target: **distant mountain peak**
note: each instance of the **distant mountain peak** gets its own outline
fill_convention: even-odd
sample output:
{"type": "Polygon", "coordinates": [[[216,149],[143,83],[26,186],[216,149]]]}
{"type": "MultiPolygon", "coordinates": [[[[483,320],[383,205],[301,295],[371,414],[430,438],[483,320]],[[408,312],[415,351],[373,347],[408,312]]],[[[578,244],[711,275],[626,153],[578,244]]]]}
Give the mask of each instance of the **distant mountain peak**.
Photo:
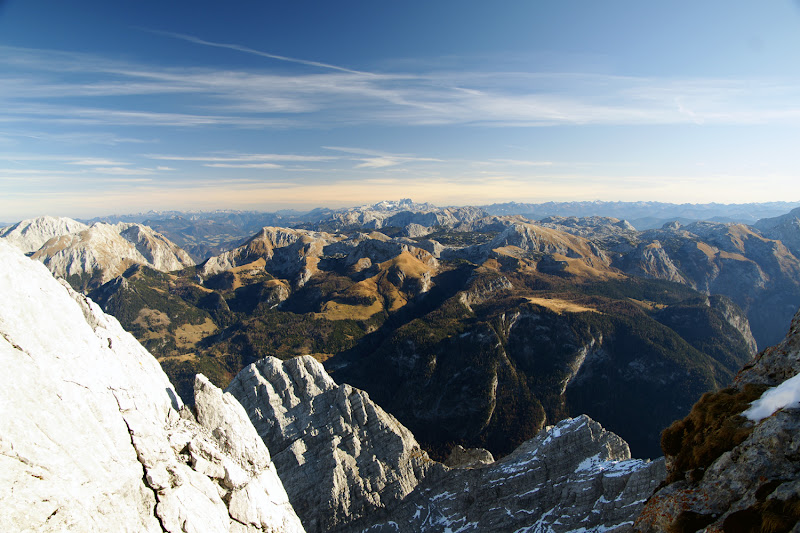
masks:
{"type": "Polygon", "coordinates": [[[70,218],[49,216],[47,215],[24,220],[0,230],[0,238],[22,250],[26,253],[31,253],[36,251],[46,242],[52,238],[81,231],[87,229],[87,225],[70,218]]]}
{"type": "Polygon", "coordinates": [[[390,212],[401,211],[427,211],[439,209],[438,207],[429,203],[417,203],[408,198],[397,200],[384,200],[374,204],[361,206],[353,210],[365,211],[367,210],[378,211],[386,211],[390,212]]]}

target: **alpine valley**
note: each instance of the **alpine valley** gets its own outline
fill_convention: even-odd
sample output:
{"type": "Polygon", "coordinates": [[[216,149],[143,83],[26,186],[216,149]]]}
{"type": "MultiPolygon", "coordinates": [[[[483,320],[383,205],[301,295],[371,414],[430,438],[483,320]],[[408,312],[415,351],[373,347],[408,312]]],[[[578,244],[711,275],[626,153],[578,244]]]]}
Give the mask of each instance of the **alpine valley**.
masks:
{"type": "Polygon", "coordinates": [[[270,213],[153,213],[86,221],[41,216],[0,229],[4,313],[0,320],[4,356],[2,454],[7,480],[23,498],[3,498],[0,524],[9,529],[58,531],[73,524],[126,524],[121,530],[206,531],[203,522],[221,531],[569,531],[689,531],[708,526],[722,532],[740,522],[787,532],[798,521],[797,453],[792,430],[798,410],[785,402],[760,418],[740,414],[769,388],[781,386],[797,373],[797,311],[800,306],[800,209],[793,206],[688,206],[650,205],[657,216],[636,226],[606,210],[645,212],[620,203],[440,207],[403,200],[350,209],[270,213]],[[65,426],[91,420],[82,439],[114,442],[110,455],[85,472],[88,479],[113,479],[117,463],[128,473],[110,488],[59,475],[66,464],[81,464],[100,451],[69,452],[65,426]],[[36,382],[56,409],[35,424],[50,446],[34,444],[16,419],[21,411],[37,413],[36,382]],[[711,212],[716,221],[672,216],[711,212]],[[104,502],[110,496],[126,503],[113,510],[104,502]]]}

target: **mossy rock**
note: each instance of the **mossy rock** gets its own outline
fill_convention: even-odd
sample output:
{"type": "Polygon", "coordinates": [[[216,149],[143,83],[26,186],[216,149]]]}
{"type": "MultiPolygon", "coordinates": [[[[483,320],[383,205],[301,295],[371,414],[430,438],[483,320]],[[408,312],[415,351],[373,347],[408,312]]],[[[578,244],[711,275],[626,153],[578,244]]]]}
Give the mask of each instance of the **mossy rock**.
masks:
{"type": "Polygon", "coordinates": [[[742,442],[751,434],[754,425],[740,414],[766,390],[766,386],[748,384],[741,390],[734,388],[727,388],[716,392],[704,394],[694,406],[687,417],[675,422],[663,431],[661,439],[662,449],[666,455],[674,457],[672,469],[667,478],[668,484],[681,479],[687,474],[694,480],[700,479],[705,471],[716,459],[742,442]]]}

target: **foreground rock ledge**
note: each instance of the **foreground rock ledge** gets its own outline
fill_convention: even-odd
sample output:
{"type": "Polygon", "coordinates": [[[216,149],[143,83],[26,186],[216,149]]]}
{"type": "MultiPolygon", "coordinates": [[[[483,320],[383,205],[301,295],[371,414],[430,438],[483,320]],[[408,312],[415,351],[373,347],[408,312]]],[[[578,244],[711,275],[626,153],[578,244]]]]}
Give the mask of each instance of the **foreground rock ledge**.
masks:
{"type": "Polygon", "coordinates": [[[760,419],[749,420],[743,416],[746,404],[733,411],[721,411],[716,418],[727,417],[729,423],[741,436],[741,441],[721,446],[719,434],[706,427],[697,427],[692,421],[704,405],[720,405],[725,393],[729,397],[743,393],[748,387],[774,388],[800,374],[800,312],[797,312],[784,341],[763,351],[740,371],[730,389],[705,396],[693,409],[692,413],[683,422],[682,446],[677,456],[667,456],[670,483],[658,491],[648,502],[636,523],[636,531],[644,532],[704,530],[710,532],[745,531],[800,531],[800,410],[794,401],[760,419]],[[679,455],[703,449],[717,451],[701,463],[680,460],[679,455]]]}
{"type": "Polygon", "coordinates": [[[199,375],[196,382],[197,419],[182,403],[154,358],[111,317],[104,314],[94,303],[57,282],[46,269],[7,244],[0,242],[0,294],[4,300],[0,310],[0,483],[0,531],[243,532],[299,532],[304,530],[290,506],[267,450],[239,404],[199,375]]]}

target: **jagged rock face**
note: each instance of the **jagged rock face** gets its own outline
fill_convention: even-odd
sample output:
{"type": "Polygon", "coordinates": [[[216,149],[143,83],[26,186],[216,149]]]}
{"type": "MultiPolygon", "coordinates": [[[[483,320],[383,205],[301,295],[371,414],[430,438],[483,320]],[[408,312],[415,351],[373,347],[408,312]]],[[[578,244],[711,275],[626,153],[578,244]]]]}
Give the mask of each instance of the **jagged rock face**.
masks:
{"type": "Polygon", "coordinates": [[[551,526],[556,531],[603,525],[623,531],[664,475],[663,461],[632,461],[627,443],[586,416],[568,420],[544,431],[496,464],[487,450],[463,450],[451,469],[427,459],[408,430],[374,404],[364,392],[346,385],[337,386],[314,359],[306,356],[283,362],[269,357],[244,369],[227,389],[240,399],[273,455],[278,472],[285,481],[288,495],[308,531],[455,531],[512,531],[522,527],[551,526]]]}
{"type": "Polygon", "coordinates": [[[356,525],[370,532],[513,531],[551,531],[555,532],[600,530],[629,531],[633,520],[664,475],[664,463],[662,459],[653,462],[631,459],[627,443],[586,416],[566,420],[554,427],[546,429],[503,459],[482,468],[450,470],[437,476],[428,476],[398,508],[387,511],[383,517],[360,522],[356,525]]]}
{"type": "Polygon", "coordinates": [[[198,421],[182,404],[156,360],[111,317],[104,314],[94,303],[55,280],[45,268],[4,243],[0,243],[0,291],[6,304],[0,307],[0,364],[5,368],[0,382],[0,485],[11,489],[0,492],[0,529],[7,531],[73,531],[186,532],[303,531],[290,506],[267,452],[239,404],[200,376],[196,385],[198,421]]]}
{"type": "Polygon", "coordinates": [[[31,253],[36,251],[46,242],[54,237],[79,232],[88,228],[87,225],[69,218],[63,217],[42,216],[37,218],[24,220],[13,225],[0,229],[0,237],[26,253],[31,253]]]}
{"type": "Polygon", "coordinates": [[[81,231],[52,238],[33,253],[32,257],[44,263],[55,276],[65,278],[78,288],[83,289],[100,285],[122,274],[126,269],[135,264],[144,265],[162,271],[177,270],[194,264],[188,254],[166,238],[145,226],[129,223],[108,224],[97,223],[81,231]]]}
{"type": "Polygon", "coordinates": [[[320,364],[308,355],[283,362],[274,358],[263,359],[243,369],[226,389],[241,402],[270,450],[281,477],[293,480],[286,485],[289,498],[308,531],[344,531],[352,521],[369,516],[378,509],[391,505],[405,497],[429,471],[435,465],[420,448],[410,432],[370,400],[366,393],[347,385],[337,386],[320,364]]]}
{"type": "Polygon", "coordinates": [[[119,224],[120,235],[133,244],[138,252],[148,261],[147,265],[161,271],[167,271],[178,270],[195,264],[187,253],[162,235],[143,225],[130,223],[128,224],[119,224]]]}
{"type": "Polygon", "coordinates": [[[795,402],[763,419],[746,419],[744,409],[748,407],[746,402],[733,411],[717,400],[724,392],[728,397],[746,393],[749,387],[773,387],[762,394],[762,399],[772,390],[797,375],[800,370],[800,312],[794,317],[789,333],[783,342],[762,352],[738,374],[732,389],[704,397],[681,424],[681,447],[670,443],[676,434],[672,427],[665,432],[665,450],[673,454],[667,456],[669,484],[657,492],[650,500],[636,522],[636,531],[664,531],[670,528],[683,531],[705,528],[711,532],[747,530],[758,531],[763,526],[772,531],[796,530],[800,517],[797,506],[800,501],[800,411],[795,402]],[[717,405],[714,417],[718,420],[724,417],[728,432],[720,434],[717,427],[697,427],[695,413],[700,412],[703,405],[717,405]],[[686,462],[681,456],[694,458],[703,463],[686,462]],[[735,441],[730,435],[740,436],[735,441]]]}

